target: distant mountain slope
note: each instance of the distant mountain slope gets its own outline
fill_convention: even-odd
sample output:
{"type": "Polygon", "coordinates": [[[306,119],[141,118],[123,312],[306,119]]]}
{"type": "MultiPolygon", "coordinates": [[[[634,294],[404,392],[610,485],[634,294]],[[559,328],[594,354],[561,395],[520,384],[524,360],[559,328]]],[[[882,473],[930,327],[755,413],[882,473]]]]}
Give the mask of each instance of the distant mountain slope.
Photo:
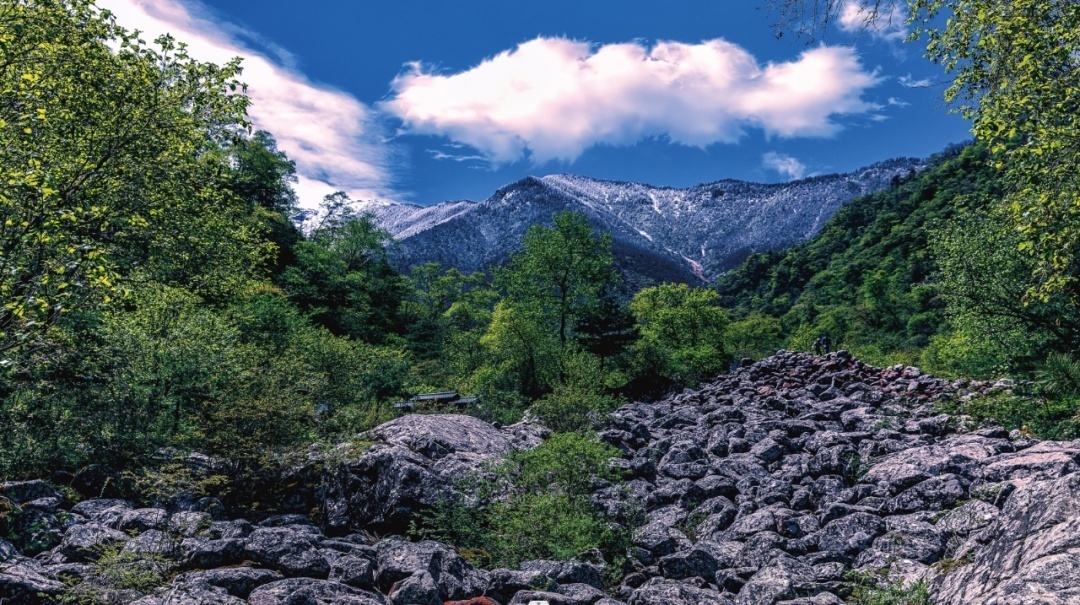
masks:
{"type": "Polygon", "coordinates": [[[526,231],[533,224],[550,224],[552,215],[568,209],[584,214],[597,229],[611,233],[620,267],[632,283],[643,284],[660,281],[707,282],[721,273],[737,266],[752,253],[784,249],[812,237],[847,200],[888,187],[895,180],[923,167],[922,161],[897,158],[849,173],[820,176],[783,184],[764,184],[725,180],[682,189],[594,179],[566,174],[527,178],[503,187],[483,202],[453,201],[427,207],[405,204],[373,205],[367,208],[397,241],[394,254],[401,266],[433,261],[469,272],[500,263],[519,247],[526,231]]]}
{"type": "MultiPolygon", "coordinates": [[[[978,146],[954,147],[930,159],[918,178],[905,180],[902,185],[851,201],[829,219],[821,231],[808,241],[781,252],[754,254],[743,265],[716,280],[716,288],[737,319],[755,313],[778,318],[788,339],[784,347],[805,350],[818,335],[830,334],[834,342],[877,364],[893,363],[901,351],[911,364],[936,334],[948,334],[952,329],[946,320],[942,300],[929,282],[938,268],[928,243],[936,227],[978,210],[990,200],[1001,198],[1001,180],[989,161],[986,150],[978,146]]],[[[934,360],[924,359],[918,362],[931,366],[934,360]]]]}

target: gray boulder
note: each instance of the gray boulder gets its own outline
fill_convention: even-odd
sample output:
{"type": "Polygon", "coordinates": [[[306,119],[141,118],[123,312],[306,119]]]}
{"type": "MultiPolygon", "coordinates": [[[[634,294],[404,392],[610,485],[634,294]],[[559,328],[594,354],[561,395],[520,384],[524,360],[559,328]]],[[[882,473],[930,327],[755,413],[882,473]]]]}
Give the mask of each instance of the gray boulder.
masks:
{"type": "Polygon", "coordinates": [[[395,583],[389,592],[389,601],[391,605],[442,605],[443,600],[440,596],[440,590],[431,574],[427,571],[417,571],[408,577],[395,583]]]}
{"type": "MultiPolygon", "coordinates": [[[[433,541],[409,542],[399,539],[387,539],[376,544],[376,584],[383,592],[392,592],[395,585],[419,572],[428,573],[438,590],[437,595],[444,600],[453,600],[469,598],[481,593],[488,579],[472,568],[464,559],[448,546],[433,541]]],[[[427,583],[423,578],[415,578],[411,585],[416,589],[427,583]]]]}
{"type": "Polygon", "coordinates": [[[516,425],[500,429],[474,417],[459,415],[408,415],[372,429],[362,437],[376,443],[358,454],[350,454],[348,443],[340,448],[344,462],[334,462],[327,473],[323,504],[329,529],[337,534],[364,529],[391,533],[404,531],[417,511],[434,506],[441,500],[455,497],[454,482],[462,475],[481,470],[483,464],[512,450],[533,447],[540,442],[546,431],[533,425],[516,425]]]}
{"type": "Polygon", "coordinates": [[[329,580],[342,583],[357,588],[368,590],[373,590],[375,586],[375,565],[370,559],[360,556],[349,554],[337,558],[331,565],[329,580]]]}
{"type": "Polygon", "coordinates": [[[78,562],[91,562],[97,560],[107,548],[120,546],[126,543],[130,538],[127,534],[98,523],[88,523],[73,526],[66,531],[58,549],[69,561],[78,562]]]}
{"type": "Polygon", "coordinates": [[[50,485],[44,481],[40,480],[30,480],[32,481],[10,482],[0,483],[0,496],[8,499],[17,504],[22,505],[35,500],[49,498],[62,499],[62,495],[50,485]]]}
{"type": "Polygon", "coordinates": [[[385,605],[385,599],[378,594],[359,590],[345,585],[324,580],[305,578],[293,578],[270,583],[256,588],[249,597],[247,603],[251,605],[385,605]]]}
{"type": "MultiPolygon", "coordinates": [[[[65,585],[60,582],[46,576],[44,571],[41,567],[31,560],[13,556],[0,564],[0,603],[6,603],[32,605],[49,602],[52,597],[58,595],[65,590],[65,585]]],[[[0,551],[4,545],[10,546],[7,542],[0,542],[0,551]]]]}
{"type": "Polygon", "coordinates": [[[752,576],[735,598],[736,605],[775,605],[782,601],[810,595],[813,591],[815,576],[813,569],[807,563],[786,556],[777,558],[752,576]]]}
{"type": "Polygon", "coordinates": [[[92,521],[106,525],[112,526],[127,512],[133,509],[132,503],[126,500],[114,499],[89,499],[81,502],[72,507],[71,512],[82,516],[92,521]]]}
{"type": "Polygon", "coordinates": [[[960,605],[974,603],[993,603],[1000,605],[1058,604],[1063,605],[1080,602],[1080,527],[1080,473],[1072,473],[1056,480],[1033,481],[1016,489],[1006,502],[997,519],[971,537],[954,555],[962,564],[943,577],[936,579],[935,596],[939,605],[960,605]]]}
{"type": "Polygon", "coordinates": [[[272,570],[247,567],[235,567],[182,573],[173,580],[174,585],[199,584],[204,584],[222,589],[230,595],[242,599],[247,599],[254,589],[265,584],[285,579],[282,575],[272,570]]]}
{"type": "Polygon", "coordinates": [[[194,581],[169,587],[157,594],[145,597],[131,603],[131,605],[247,605],[247,601],[230,594],[223,588],[203,582],[194,581]]]}
{"type": "Polygon", "coordinates": [[[884,533],[885,523],[882,519],[869,513],[857,512],[831,522],[816,534],[818,546],[822,551],[841,556],[850,556],[855,555],[871,545],[876,537],[884,533]]]}
{"type": "Polygon", "coordinates": [[[289,577],[327,578],[330,571],[330,564],[308,532],[298,531],[292,527],[284,527],[264,528],[260,527],[246,540],[244,548],[248,556],[253,560],[263,565],[280,571],[289,577]]]}
{"type": "Polygon", "coordinates": [[[519,591],[534,590],[552,592],[556,589],[557,583],[541,571],[519,571],[504,569],[491,570],[488,576],[488,581],[483,593],[500,603],[508,603],[519,591]]]}
{"type": "Polygon", "coordinates": [[[654,578],[639,588],[635,590],[628,601],[629,605],[733,605],[732,601],[714,590],[700,588],[687,583],[661,578],[654,578]]]}
{"type": "Polygon", "coordinates": [[[600,568],[594,564],[575,560],[567,561],[534,560],[520,563],[522,571],[540,573],[559,584],[586,584],[599,589],[603,587],[600,568]]]}
{"type": "Polygon", "coordinates": [[[128,510],[122,513],[117,520],[113,523],[113,527],[122,531],[130,531],[141,532],[153,529],[164,529],[169,519],[168,515],[165,510],[157,508],[144,508],[140,509],[128,510]]]}

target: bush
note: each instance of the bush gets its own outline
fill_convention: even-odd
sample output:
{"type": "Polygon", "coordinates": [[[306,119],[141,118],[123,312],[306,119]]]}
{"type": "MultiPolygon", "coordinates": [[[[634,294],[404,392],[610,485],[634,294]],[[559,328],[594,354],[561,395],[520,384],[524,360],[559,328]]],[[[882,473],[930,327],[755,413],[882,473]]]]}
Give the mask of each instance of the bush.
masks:
{"type": "Polygon", "coordinates": [[[996,393],[991,395],[975,397],[963,402],[955,402],[942,406],[947,412],[966,414],[978,420],[987,419],[995,420],[1008,430],[1022,429],[1039,438],[1061,440],[1073,439],[1080,435],[1080,397],[1075,396],[1056,398],[1041,397],[1033,394],[996,393]]]}
{"type": "Polygon", "coordinates": [[[599,357],[583,351],[568,353],[562,365],[562,378],[553,391],[536,402],[532,409],[545,424],[555,432],[581,431],[588,430],[604,414],[613,410],[620,404],[620,399],[605,392],[606,383],[613,379],[618,382],[618,376],[602,371],[599,357]]]}
{"type": "Polygon", "coordinates": [[[533,450],[508,455],[484,475],[471,477],[461,485],[461,491],[471,495],[468,499],[443,503],[413,526],[412,534],[452,543],[476,563],[486,566],[515,566],[523,561],[539,558],[567,560],[593,548],[599,549],[610,563],[621,566],[630,543],[629,529],[607,519],[588,498],[591,485],[598,480],[615,481],[620,479],[610,466],[610,460],[619,451],[598,441],[594,434],[558,433],[533,450]]]}
{"type": "Polygon", "coordinates": [[[882,584],[880,574],[865,572],[851,572],[846,578],[854,585],[849,602],[853,605],[932,605],[929,588],[925,582],[917,582],[908,584],[902,582],[882,584]]]}
{"type": "Polygon", "coordinates": [[[59,599],[60,605],[106,605],[116,602],[116,595],[114,591],[134,591],[145,594],[160,586],[166,584],[176,567],[176,562],[163,555],[151,553],[139,553],[125,552],[119,547],[111,547],[103,550],[92,572],[71,584],[59,599]]]}
{"type": "Polygon", "coordinates": [[[1037,373],[1038,384],[1047,395],[1054,396],[1063,396],[1067,397],[1080,395],[1080,359],[1068,354],[1060,353],[1051,353],[1042,367],[1037,373]]]}

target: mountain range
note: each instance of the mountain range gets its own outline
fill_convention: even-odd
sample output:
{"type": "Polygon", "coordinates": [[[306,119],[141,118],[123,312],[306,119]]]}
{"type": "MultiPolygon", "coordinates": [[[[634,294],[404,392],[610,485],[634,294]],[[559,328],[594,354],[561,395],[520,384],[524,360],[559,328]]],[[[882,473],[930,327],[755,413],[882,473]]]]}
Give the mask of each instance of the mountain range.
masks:
{"type": "Polygon", "coordinates": [[[532,224],[551,224],[553,215],[566,210],[582,213],[597,230],[612,233],[615,258],[629,286],[639,287],[662,281],[704,283],[737,266],[751,253],[784,249],[812,237],[843,204],[853,198],[883,189],[921,170],[926,164],[918,159],[904,158],[885,161],[848,173],[818,176],[774,185],[724,179],[687,188],[658,187],[639,183],[602,180],[567,174],[529,177],[505,186],[483,201],[450,201],[428,206],[388,202],[368,202],[361,208],[394,237],[393,258],[402,270],[429,261],[470,273],[502,262],[521,245],[524,234],[532,224]]]}

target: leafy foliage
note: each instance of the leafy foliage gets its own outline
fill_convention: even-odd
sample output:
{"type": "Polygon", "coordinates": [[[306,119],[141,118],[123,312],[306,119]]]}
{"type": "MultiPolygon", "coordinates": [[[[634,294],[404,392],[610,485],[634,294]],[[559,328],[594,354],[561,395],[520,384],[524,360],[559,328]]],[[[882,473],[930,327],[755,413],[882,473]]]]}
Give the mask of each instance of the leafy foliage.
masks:
{"type": "Polygon", "coordinates": [[[854,585],[851,602],[857,605],[931,605],[932,602],[928,585],[924,582],[908,583],[901,582],[888,584],[881,584],[875,574],[851,574],[848,578],[854,585]]]}
{"type": "Polygon", "coordinates": [[[928,246],[938,228],[982,208],[1001,191],[986,150],[972,146],[942,154],[921,174],[913,174],[893,188],[851,201],[829,219],[819,234],[804,243],[782,252],[752,255],[741,267],[718,280],[716,288],[737,319],[760,316],[777,318],[788,347],[807,350],[815,338],[827,333],[837,343],[870,362],[888,362],[907,352],[906,362],[913,363],[935,338],[943,338],[954,332],[945,312],[945,302],[933,282],[940,265],[928,246]]]}
{"type": "Polygon", "coordinates": [[[995,166],[1003,175],[1007,193],[1000,206],[1009,213],[1018,238],[1017,249],[1029,255],[1035,267],[1027,297],[1044,301],[1062,294],[1073,303],[1080,292],[1080,267],[1077,263],[1080,229],[1076,210],[1080,205],[1080,172],[1076,171],[1080,148],[1076,133],[1080,128],[1080,67],[1075,60],[1080,50],[1080,6],[1067,0],[998,2],[983,0],[908,0],[903,4],[888,0],[769,0],[768,5],[777,17],[778,35],[788,31],[816,38],[843,10],[853,8],[862,14],[867,27],[880,27],[883,21],[902,20],[917,27],[909,39],[926,41],[926,57],[942,65],[952,77],[944,96],[954,109],[972,121],[973,134],[993,153],[995,166]]]}
{"type": "MultiPolygon", "coordinates": [[[[1026,295],[1033,284],[1034,259],[1016,250],[1020,239],[1007,217],[996,211],[970,212],[941,227],[931,240],[931,249],[939,265],[938,286],[947,307],[947,314],[957,333],[949,345],[954,354],[962,352],[963,356],[997,372],[1030,370],[1050,351],[1073,351],[1080,343],[1080,310],[1065,297],[1057,295],[1041,299],[1030,299],[1026,295]]],[[[977,373],[980,369],[968,362],[966,370],[977,373]]]]}
{"type": "Polygon", "coordinates": [[[466,491],[477,496],[475,501],[445,502],[420,525],[413,527],[413,533],[448,541],[456,545],[484,566],[515,566],[522,561],[540,558],[566,560],[593,548],[601,549],[609,561],[621,561],[630,545],[628,529],[614,524],[598,511],[587,495],[589,486],[596,480],[619,480],[609,465],[609,459],[618,454],[617,450],[598,441],[595,435],[570,432],[556,435],[534,450],[510,454],[493,469],[490,477],[476,477],[466,491]]]}
{"type": "Polygon", "coordinates": [[[342,192],[327,196],[324,202],[320,221],[307,238],[294,246],[295,262],[284,269],[277,279],[283,291],[316,323],[325,327],[335,334],[377,343],[399,328],[397,312],[404,293],[404,284],[399,274],[390,267],[386,252],[389,235],[374,225],[370,216],[357,214],[350,209],[350,201],[342,192]]]}
{"type": "Polygon", "coordinates": [[[707,376],[721,371],[730,359],[725,350],[725,332],[729,323],[728,315],[720,305],[720,298],[714,290],[690,287],[685,284],[662,284],[641,290],[634,298],[630,307],[640,327],[641,339],[635,345],[637,360],[643,371],[655,372],[666,378],[686,384],[695,384],[707,376]]]}
{"type": "Polygon", "coordinates": [[[187,286],[206,296],[221,297],[242,288],[268,251],[243,219],[245,208],[222,185],[220,176],[229,167],[221,148],[243,125],[247,99],[240,91],[238,62],[220,66],[192,61],[181,44],[166,36],[152,48],[118,26],[88,0],[43,0],[34,2],[6,2],[0,5],[0,180],[5,185],[0,201],[0,358],[9,366],[41,345],[47,329],[70,310],[104,302],[123,294],[134,280],[158,279],[187,286]]]}
{"type": "Polygon", "coordinates": [[[596,382],[598,378],[604,376],[600,358],[583,351],[579,351],[565,356],[562,371],[562,378],[552,392],[539,399],[532,408],[536,414],[548,427],[557,432],[583,431],[591,428],[607,413],[618,407],[620,398],[607,392],[606,385],[596,382]]]}
{"type": "MultiPolygon", "coordinates": [[[[127,552],[119,546],[103,548],[90,574],[71,582],[67,589],[59,598],[60,605],[100,605],[113,602],[116,593],[120,591],[136,591],[136,593],[148,593],[165,583],[177,567],[177,562],[162,554],[127,552]]],[[[163,534],[162,541],[167,542],[173,538],[163,534]]],[[[168,544],[162,544],[162,551],[168,551],[168,544]]]]}

